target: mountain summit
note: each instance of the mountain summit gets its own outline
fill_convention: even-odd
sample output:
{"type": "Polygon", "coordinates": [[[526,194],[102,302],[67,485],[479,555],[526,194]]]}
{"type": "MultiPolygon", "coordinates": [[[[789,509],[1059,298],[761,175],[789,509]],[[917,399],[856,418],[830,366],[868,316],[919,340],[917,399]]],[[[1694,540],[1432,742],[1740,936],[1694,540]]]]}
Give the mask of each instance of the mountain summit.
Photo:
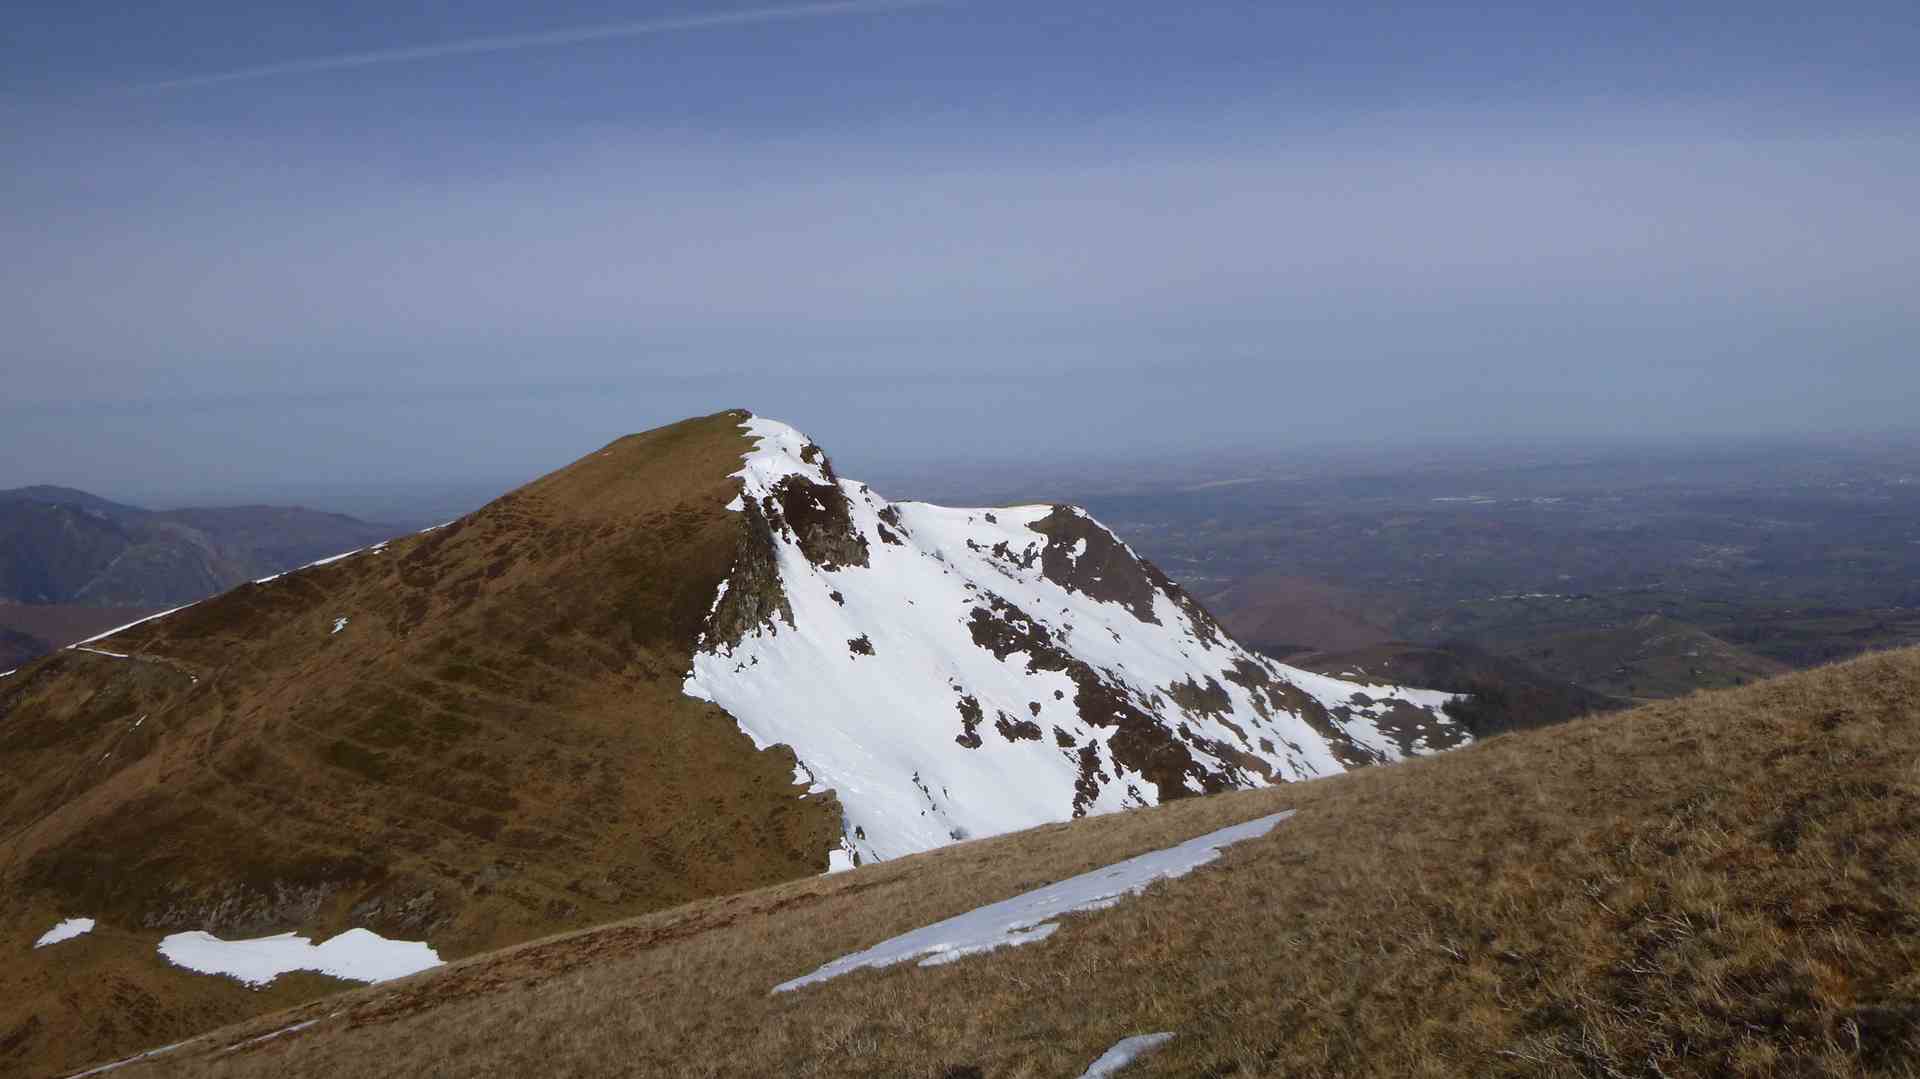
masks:
{"type": "Polygon", "coordinates": [[[1060,505],[961,510],[887,500],[836,473],[823,450],[792,428],[736,410],[621,439],[450,524],[260,580],[39,661],[0,681],[0,929],[27,957],[0,977],[0,1051],[53,1066],[110,1056],[325,989],[330,980],[309,973],[261,992],[168,962],[207,941],[296,930],[317,940],[352,931],[429,944],[446,958],[628,914],[1071,817],[1319,775],[1455,745],[1466,735],[1440,711],[1447,695],[1347,682],[1282,666],[1241,648],[1179,587],[1083,512],[1060,505]],[[68,919],[93,919],[86,934],[39,950],[28,945],[68,919]],[[143,1000],[137,1025],[114,1002],[143,1000]]]}
{"type": "Polygon", "coordinates": [[[823,450],[788,425],[752,416],[743,425],[756,444],[740,474],[741,540],[733,572],[720,587],[685,689],[726,709],[760,748],[787,744],[798,756],[801,780],[838,794],[846,820],[835,864],[896,856],[954,841],[1195,794],[1308,778],[1459,743],[1463,735],[1441,711],[1447,694],[1350,683],[1280,665],[1238,646],[1186,592],[1081,510],[1057,504],[962,510],[882,499],[864,484],[838,478],[823,450]]]}

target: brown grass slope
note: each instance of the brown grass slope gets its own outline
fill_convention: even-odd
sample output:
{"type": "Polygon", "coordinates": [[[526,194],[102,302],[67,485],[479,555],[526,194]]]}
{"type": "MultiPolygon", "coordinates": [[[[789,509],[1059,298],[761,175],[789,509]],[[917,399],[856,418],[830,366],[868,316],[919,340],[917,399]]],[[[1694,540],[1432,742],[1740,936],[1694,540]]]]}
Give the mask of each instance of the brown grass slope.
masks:
{"type": "Polygon", "coordinates": [[[129,660],[67,650],[0,682],[0,942],[0,1069],[42,1071],[169,1040],[297,998],[299,989],[252,995],[223,979],[175,972],[153,954],[165,931],[205,928],[229,937],[292,929],[325,934],[356,924],[462,955],[557,930],[820,872],[839,830],[831,798],[799,798],[789,753],[758,753],[721,710],[681,694],[692,644],[737,546],[739,515],[725,511],[746,441],[732,412],[622,439],[452,525],[321,567],[250,585],[99,643],[129,660]],[[96,936],[36,952],[29,942],[63,915],[92,915],[104,926],[96,936]]]}
{"type": "Polygon", "coordinates": [[[1402,766],[1074,822],[685,907],[513,949],[222,1031],[127,1073],[232,1076],[794,1075],[1071,1076],[1123,1035],[1170,1029],[1177,1039],[1128,1075],[1840,1076],[1920,1074],[1920,651],[1905,651],[1517,735],[1402,766]],[[1101,864],[1288,806],[1299,814],[1212,864],[1107,911],[1073,918],[1048,941],[937,967],[864,971],[792,994],[768,996],[771,985],[888,936],[1101,864]],[[310,1019],[315,1026],[260,1042],[249,1039],[310,1019]]]}

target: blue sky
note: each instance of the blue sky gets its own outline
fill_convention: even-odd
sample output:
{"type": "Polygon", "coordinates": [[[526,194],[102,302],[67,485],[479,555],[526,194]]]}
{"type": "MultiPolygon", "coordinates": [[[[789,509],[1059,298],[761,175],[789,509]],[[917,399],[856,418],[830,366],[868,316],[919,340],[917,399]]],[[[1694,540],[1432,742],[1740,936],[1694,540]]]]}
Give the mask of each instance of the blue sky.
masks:
{"type": "Polygon", "coordinates": [[[693,413],[741,405],[798,422],[839,453],[845,469],[941,456],[1127,455],[1378,440],[1701,435],[1911,428],[1920,336],[1920,18],[1910,4],[1850,7],[1408,7],[980,2],[939,4],[390,4],[17,7],[0,48],[1,320],[0,483],[61,482],[124,495],[243,486],[517,478],[561,463],[618,434],[693,413]]]}

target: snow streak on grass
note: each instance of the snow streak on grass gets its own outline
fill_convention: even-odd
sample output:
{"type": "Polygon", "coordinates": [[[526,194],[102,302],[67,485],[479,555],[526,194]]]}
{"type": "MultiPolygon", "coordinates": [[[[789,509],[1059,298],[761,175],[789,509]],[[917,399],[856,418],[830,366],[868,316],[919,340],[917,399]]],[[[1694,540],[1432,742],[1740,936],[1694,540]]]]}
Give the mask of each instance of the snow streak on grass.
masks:
{"type": "Polygon", "coordinates": [[[1288,810],[1202,835],[1170,848],[1151,852],[1037,889],[892,938],[863,951],[836,960],[807,975],[777,985],[772,992],[786,992],[842,975],[863,967],[883,967],[915,959],[923,966],[939,965],[1005,946],[1016,946],[1046,939],[1058,928],[1057,919],[1069,914],[1102,910],[1160,880],[1178,878],[1218,858],[1221,848],[1265,834],[1293,813],[1288,810]]]}

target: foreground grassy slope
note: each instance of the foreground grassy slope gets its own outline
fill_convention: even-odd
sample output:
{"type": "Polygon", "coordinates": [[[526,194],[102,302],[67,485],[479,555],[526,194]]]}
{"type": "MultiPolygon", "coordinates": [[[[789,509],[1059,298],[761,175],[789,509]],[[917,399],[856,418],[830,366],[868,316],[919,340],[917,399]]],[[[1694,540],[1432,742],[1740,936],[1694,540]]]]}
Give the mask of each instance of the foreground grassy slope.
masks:
{"type": "Polygon", "coordinates": [[[1455,754],[1288,787],[1201,799],[1043,829],[689,906],[485,956],[407,981],[350,993],[210,1036],[133,1070],[134,1075],[1072,1075],[1121,1036],[1168,1029],[1179,1037],[1137,1075],[1915,1075],[1920,1057],[1920,652],[1906,651],[1489,741],[1455,754]],[[937,967],[866,971],[789,995],[768,996],[771,985],[908,928],[1230,823],[1291,806],[1299,815],[1193,874],[1105,912],[1074,918],[1047,942],[937,967]],[[264,1041],[239,1043],[308,1019],[316,1025],[264,1041]]]}
{"type": "MultiPolygon", "coordinates": [[[[757,752],[727,714],[680,691],[694,640],[737,548],[740,516],[725,510],[747,442],[737,413],[724,413],[623,439],[446,527],[221,596],[98,643],[116,656],[65,650],[0,681],[0,949],[0,1071],[37,1073],[186,1036],[298,997],[248,993],[223,980],[169,969],[153,948],[167,931],[207,929],[230,938],[297,929],[317,937],[359,925],[459,956],[643,911],[821,872],[840,828],[830,797],[801,798],[788,751],[757,752]],[[99,918],[98,934],[57,948],[31,950],[30,941],[65,915],[99,918]]],[[[308,979],[306,997],[330,987],[308,979]]]]}

